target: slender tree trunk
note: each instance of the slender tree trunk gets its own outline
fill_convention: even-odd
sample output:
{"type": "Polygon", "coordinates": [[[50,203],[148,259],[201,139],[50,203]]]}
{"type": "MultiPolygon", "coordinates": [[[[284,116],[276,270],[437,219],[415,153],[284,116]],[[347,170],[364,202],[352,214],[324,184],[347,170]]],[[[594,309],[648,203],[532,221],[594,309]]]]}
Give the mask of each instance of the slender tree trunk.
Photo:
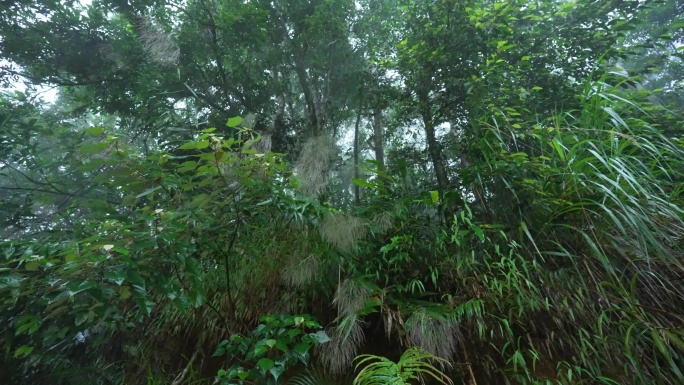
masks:
{"type": "Polygon", "coordinates": [[[424,111],[422,115],[426,136],[428,148],[428,152],[432,162],[437,181],[437,186],[441,195],[448,186],[449,182],[444,166],[440,147],[437,141],[436,136],[434,123],[430,114],[424,111]]]}
{"type": "Polygon", "coordinates": [[[384,156],[384,130],[382,118],[382,109],[376,105],[373,110],[373,120],[374,142],[375,157],[378,164],[379,169],[385,169],[384,156]]]}
{"type": "Polygon", "coordinates": [[[313,94],[303,62],[302,58],[296,58],[295,71],[296,72],[303,92],[309,115],[309,119],[311,127],[311,132],[313,137],[320,135],[319,124],[316,105],[313,94]]]}
{"type": "Polygon", "coordinates": [[[322,98],[321,93],[315,83],[314,86],[313,94],[314,100],[314,105],[316,113],[316,128],[319,134],[321,133],[325,124],[324,120],[325,118],[325,114],[323,102],[322,98]]]}
{"type": "MultiPolygon", "coordinates": [[[[363,94],[361,91],[359,98],[359,108],[354,131],[353,157],[354,169],[354,178],[359,179],[359,159],[360,147],[359,149],[360,141],[360,125],[362,116],[363,108],[363,94]]],[[[354,195],[355,203],[359,204],[360,200],[360,186],[354,183],[354,195]]]]}
{"type": "Polygon", "coordinates": [[[287,26],[285,22],[280,16],[277,11],[273,9],[277,21],[280,25],[282,29],[282,37],[289,47],[292,53],[294,60],[294,69],[303,92],[308,114],[312,137],[316,137],[320,135],[320,126],[319,119],[310,80],[307,74],[304,58],[304,51],[289,35],[287,26]]]}
{"type": "MultiPolygon", "coordinates": [[[[271,134],[272,139],[273,151],[285,153],[287,151],[285,139],[285,112],[286,106],[285,95],[283,91],[279,91],[277,98],[277,105],[274,118],[273,119],[273,126],[271,134]]],[[[277,85],[279,81],[279,73],[275,67],[272,71],[272,78],[277,85]]]]}

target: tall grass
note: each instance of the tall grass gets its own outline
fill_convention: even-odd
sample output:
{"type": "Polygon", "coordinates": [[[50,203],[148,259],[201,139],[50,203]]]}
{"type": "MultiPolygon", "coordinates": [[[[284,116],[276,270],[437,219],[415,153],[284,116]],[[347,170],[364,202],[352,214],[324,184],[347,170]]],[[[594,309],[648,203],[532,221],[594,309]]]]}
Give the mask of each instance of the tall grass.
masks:
{"type": "Polygon", "coordinates": [[[606,77],[596,82],[588,82],[582,96],[583,107],[535,125],[528,130],[505,129],[496,125],[487,125],[481,144],[488,165],[470,172],[470,187],[484,191],[486,206],[477,200],[455,220],[452,240],[456,246],[452,277],[462,289],[456,301],[466,305],[480,300],[484,307],[480,312],[458,310],[469,336],[476,341],[470,348],[481,354],[479,370],[525,383],[684,384],[684,268],[684,214],[681,190],[684,148],[662,135],[654,120],[618,85],[609,85],[606,77]],[[487,209],[502,213],[499,223],[484,223],[487,216],[477,216],[487,209]]]}

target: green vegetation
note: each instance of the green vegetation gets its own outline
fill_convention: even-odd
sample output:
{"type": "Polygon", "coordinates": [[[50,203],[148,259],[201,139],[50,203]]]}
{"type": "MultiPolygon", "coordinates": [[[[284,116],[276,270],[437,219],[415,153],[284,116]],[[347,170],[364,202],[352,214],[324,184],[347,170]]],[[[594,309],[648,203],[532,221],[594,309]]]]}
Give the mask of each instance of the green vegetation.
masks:
{"type": "Polygon", "coordinates": [[[675,384],[684,383],[684,21],[682,1],[500,0],[150,0],[18,1],[0,3],[0,379],[6,384],[418,384],[675,384]]]}
{"type": "Polygon", "coordinates": [[[362,368],[354,381],[354,385],[392,384],[397,385],[410,384],[409,380],[419,380],[421,374],[432,377],[441,383],[445,385],[452,383],[448,377],[427,361],[431,360],[445,362],[445,360],[435,356],[419,348],[414,347],[405,351],[397,363],[392,362],[386,358],[372,355],[360,355],[357,368],[365,364],[369,364],[362,368]],[[377,362],[368,363],[376,360],[377,362]]]}

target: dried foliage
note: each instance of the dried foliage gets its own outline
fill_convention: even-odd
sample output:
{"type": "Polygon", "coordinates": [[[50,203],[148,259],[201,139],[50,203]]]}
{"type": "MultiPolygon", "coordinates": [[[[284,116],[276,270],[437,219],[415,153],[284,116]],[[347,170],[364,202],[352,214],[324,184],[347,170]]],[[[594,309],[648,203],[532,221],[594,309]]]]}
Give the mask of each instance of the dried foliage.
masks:
{"type": "Polygon", "coordinates": [[[373,292],[369,286],[362,281],[351,279],[347,279],[339,284],[333,303],[333,304],[337,305],[339,317],[353,315],[359,312],[369,300],[373,292]]]}
{"type": "Polygon", "coordinates": [[[332,164],[337,154],[337,147],[333,141],[327,136],[322,135],[310,139],[304,144],[299,158],[295,165],[297,176],[301,183],[299,188],[306,194],[313,195],[317,195],[323,191],[327,186],[332,168],[332,164]]]}
{"type": "Polygon", "coordinates": [[[388,211],[384,211],[377,214],[373,217],[373,222],[378,232],[382,233],[392,228],[394,224],[394,216],[388,211]]]}
{"type": "Polygon", "coordinates": [[[259,140],[255,142],[252,146],[253,149],[259,153],[265,153],[271,151],[272,143],[271,136],[267,134],[264,134],[260,135],[259,140]]]}
{"type": "Polygon", "coordinates": [[[324,217],[321,226],[321,233],[324,239],[331,243],[338,251],[345,253],[349,253],[353,251],[358,241],[364,238],[366,234],[366,229],[365,225],[360,219],[349,214],[332,214],[324,217]]]}
{"type": "Polygon", "coordinates": [[[332,373],[337,374],[346,373],[359,351],[365,340],[363,328],[363,319],[357,314],[370,302],[373,291],[365,281],[349,279],[339,283],[333,304],[337,305],[338,312],[337,325],[326,330],[333,341],[320,347],[321,361],[332,373]]]}
{"type": "Polygon", "coordinates": [[[180,57],[180,49],[168,33],[164,32],[160,26],[153,22],[148,20],[142,20],[139,24],[140,33],[139,38],[143,45],[145,54],[149,60],[162,66],[170,67],[176,65],[180,57]]]}
{"type": "Polygon", "coordinates": [[[282,271],[282,277],[287,283],[295,287],[310,283],[321,276],[322,270],[322,262],[320,256],[314,253],[307,253],[309,254],[293,252],[289,261],[282,271]]]}
{"type": "Polygon", "coordinates": [[[363,322],[360,317],[353,315],[343,318],[341,322],[335,327],[328,328],[326,331],[332,340],[328,343],[320,346],[318,350],[321,362],[331,373],[336,375],[348,373],[350,367],[354,359],[358,354],[365,340],[363,328],[363,322]]]}
{"type": "Polygon", "coordinates": [[[446,315],[442,312],[436,314],[428,311],[424,308],[420,308],[411,315],[406,321],[407,331],[407,335],[410,345],[417,346],[434,355],[450,361],[456,354],[460,339],[459,325],[455,316],[451,315],[446,315]]]}

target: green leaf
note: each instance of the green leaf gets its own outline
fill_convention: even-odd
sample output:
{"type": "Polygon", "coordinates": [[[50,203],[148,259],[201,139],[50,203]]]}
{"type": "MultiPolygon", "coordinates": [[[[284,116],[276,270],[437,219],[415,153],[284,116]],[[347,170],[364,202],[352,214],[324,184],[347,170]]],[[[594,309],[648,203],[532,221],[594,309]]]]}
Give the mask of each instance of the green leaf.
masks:
{"type": "Polygon", "coordinates": [[[24,266],[27,271],[33,271],[37,269],[38,267],[38,263],[35,261],[30,261],[25,264],[25,266],[24,266]]]}
{"type": "Polygon", "coordinates": [[[265,346],[263,345],[259,345],[254,347],[254,356],[257,357],[261,356],[269,349],[265,346]]]}
{"type": "Polygon", "coordinates": [[[223,141],[222,146],[224,148],[229,148],[236,142],[234,138],[230,138],[223,141]]]}
{"type": "Polygon", "coordinates": [[[270,372],[276,381],[277,381],[279,377],[283,374],[285,370],[285,366],[283,365],[275,365],[277,366],[273,366],[270,370],[270,372]]]}
{"type": "Polygon", "coordinates": [[[290,350],[289,349],[286,343],[282,341],[277,341],[275,345],[277,349],[285,353],[286,353],[290,350]]]}
{"type": "Polygon", "coordinates": [[[121,205],[125,207],[132,206],[135,204],[136,199],[134,196],[128,195],[122,199],[121,205]]]}
{"type": "Polygon", "coordinates": [[[268,371],[270,369],[274,366],[275,362],[271,359],[267,358],[262,358],[257,362],[257,366],[264,372],[268,371]]]}
{"type": "Polygon", "coordinates": [[[359,186],[368,188],[372,189],[376,189],[378,187],[374,185],[363,180],[356,178],[352,178],[352,180],[354,184],[359,186]]]}
{"type": "Polygon", "coordinates": [[[684,341],[679,337],[675,334],[667,330],[663,330],[664,334],[670,342],[677,346],[678,347],[680,351],[684,352],[684,341]]]}
{"type": "Polygon", "coordinates": [[[199,149],[203,149],[208,147],[209,145],[209,141],[207,140],[203,140],[196,143],[196,148],[199,149]]]}
{"type": "Polygon", "coordinates": [[[191,206],[197,208],[205,204],[211,198],[206,194],[201,194],[197,196],[191,201],[191,206]]]}
{"type": "Polygon", "coordinates": [[[105,279],[109,280],[115,283],[116,285],[121,286],[126,279],[127,278],[127,274],[123,271],[119,270],[113,270],[115,271],[108,272],[104,274],[105,279]]]}
{"type": "Polygon", "coordinates": [[[143,192],[135,196],[137,197],[134,198],[140,198],[150,194],[156,191],[161,188],[161,186],[157,186],[146,190],[143,192]]]}
{"type": "Polygon", "coordinates": [[[100,135],[104,133],[104,131],[101,127],[95,126],[94,127],[90,127],[85,129],[86,132],[92,135],[100,135]]]}
{"type": "Polygon", "coordinates": [[[229,343],[229,342],[225,340],[221,342],[220,342],[215,351],[213,355],[213,357],[218,357],[223,356],[226,352],[226,347],[229,343]]]}
{"type": "Polygon", "coordinates": [[[34,348],[30,346],[26,345],[23,345],[16,349],[16,350],[14,354],[14,357],[25,357],[29,355],[33,350],[34,348]]]}
{"type": "Polygon", "coordinates": [[[124,301],[131,297],[132,294],[131,293],[129,288],[127,287],[121,287],[119,291],[119,299],[123,301],[124,301]]]}
{"type": "Polygon", "coordinates": [[[180,173],[191,171],[195,170],[197,167],[197,162],[195,161],[187,161],[180,164],[176,171],[180,173]]]}
{"type": "Polygon", "coordinates": [[[188,142],[179,147],[179,149],[185,150],[194,149],[197,147],[197,143],[195,142],[188,142]]]}
{"type": "Polygon", "coordinates": [[[79,146],[79,151],[84,154],[98,154],[102,152],[103,150],[107,148],[108,144],[104,142],[100,142],[102,143],[86,143],[79,146]]]}
{"type": "Polygon", "coordinates": [[[439,201],[439,191],[430,191],[432,203],[437,204],[439,201]]]}
{"type": "Polygon", "coordinates": [[[87,313],[78,313],[75,317],[75,325],[78,326],[83,324],[88,320],[89,316],[89,314],[87,313]]]}
{"type": "Polygon", "coordinates": [[[237,127],[242,122],[242,118],[240,117],[235,117],[228,119],[228,120],[226,124],[229,127],[237,127]]]}
{"type": "Polygon", "coordinates": [[[310,346],[308,343],[302,342],[301,342],[293,348],[293,351],[303,355],[307,353],[310,348],[310,346]]]}
{"type": "Polygon", "coordinates": [[[325,331],[321,330],[322,331],[318,331],[315,335],[318,342],[319,343],[326,343],[331,341],[331,339],[327,334],[325,331]]]}

